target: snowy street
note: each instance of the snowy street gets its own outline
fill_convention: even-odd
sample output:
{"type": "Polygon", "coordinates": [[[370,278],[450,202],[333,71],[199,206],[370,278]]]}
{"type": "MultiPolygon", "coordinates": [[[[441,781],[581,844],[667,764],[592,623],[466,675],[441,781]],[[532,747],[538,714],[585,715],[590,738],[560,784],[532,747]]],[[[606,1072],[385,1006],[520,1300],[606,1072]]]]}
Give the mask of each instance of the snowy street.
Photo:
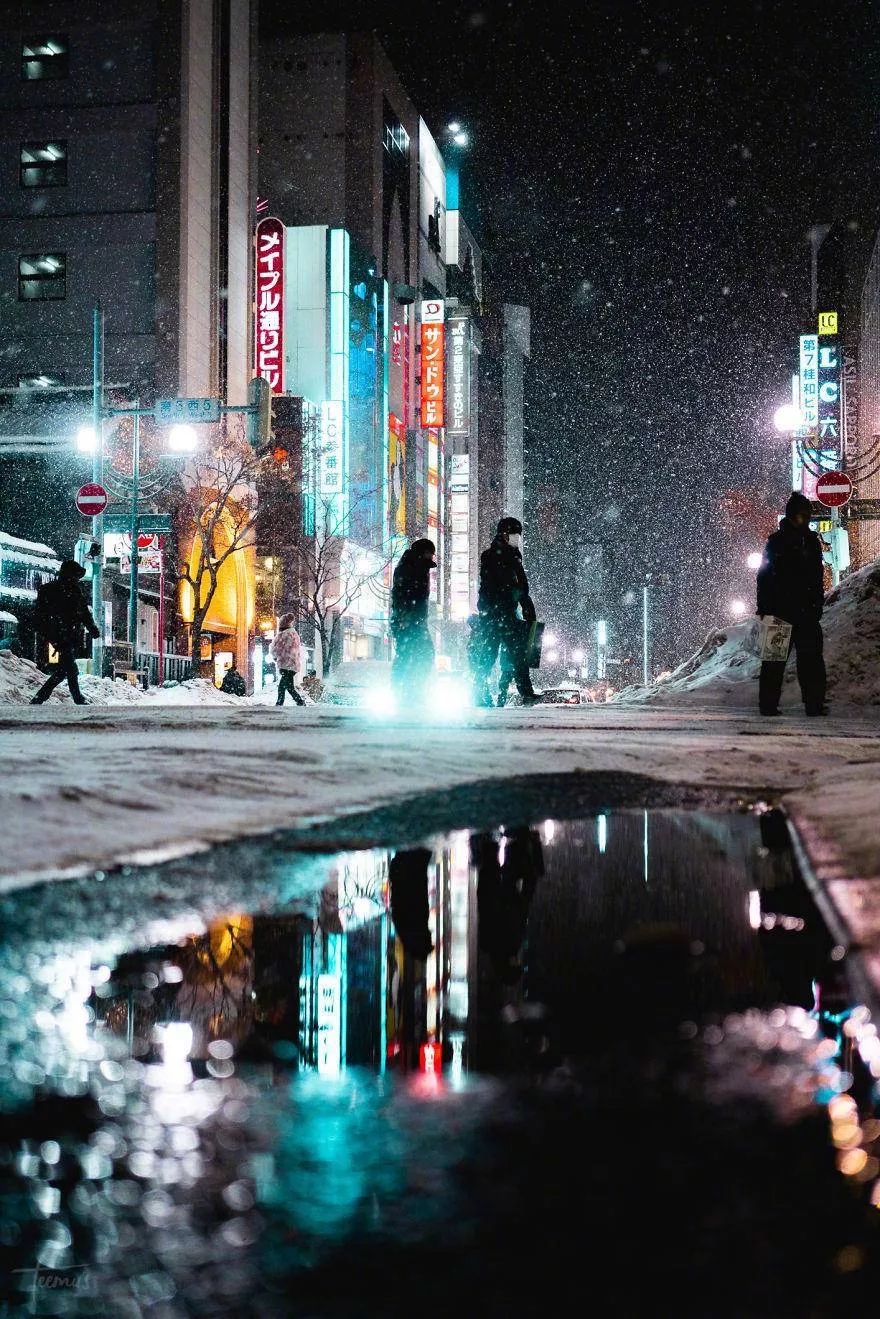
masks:
{"type": "MultiPolygon", "coordinates": [[[[2,718],[3,766],[0,806],[5,825],[2,871],[5,888],[33,879],[112,865],[126,859],[151,859],[249,833],[303,826],[432,794],[440,801],[446,788],[540,773],[632,774],[670,785],[716,790],[722,797],[777,800],[788,808],[837,907],[861,942],[880,938],[880,901],[868,902],[868,882],[880,886],[880,838],[875,824],[880,803],[880,747],[873,710],[809,721],[796,711],[768,726],[755,715],[719,709],[649,709],[612,706],[481,712],[426,727],[414,718],[385,723],[350,710],[319,708],[280,711],[248,702],[244,707],[70,707],[5,707],[2,718]]],[[[474,817],[479,812],[480,792],[469,794],[474,817]]],[[[457,818],[443,823],[460,828],[475,821],[457,818]]]]}

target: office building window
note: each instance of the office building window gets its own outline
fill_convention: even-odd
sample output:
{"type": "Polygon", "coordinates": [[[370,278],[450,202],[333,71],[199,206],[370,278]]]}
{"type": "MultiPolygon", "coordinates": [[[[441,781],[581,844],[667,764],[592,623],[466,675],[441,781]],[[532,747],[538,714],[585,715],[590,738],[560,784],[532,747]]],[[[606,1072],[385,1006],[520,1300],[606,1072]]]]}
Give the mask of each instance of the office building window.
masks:
{"type": "Polygon", "coordinates": [[[19,376],[18,381],[18,385],[19,389],[45,389],[53,387],[60,387],[62,383],[61,378],[55,375],[41,374],[29,375],[19,376]]]}
{"type": "Polygon", "coordinates": [[[69,64],[69,51],[67,38],[62,36],[39,36],[22,41],[22,79],[27,80],[41,80],[62,78],[68,76],[69,64]]]}
{"type": "Polygon", "coordinates": [[[52,142],[27,142],[20,145],[20,187],[42,187],[67,185],[67,144],[64,140],[52,142]]]}
{"type": "Polygon", "coordinates": [[[19,300],[51,300],[64,299],[66,295],[66,255],[58,253],[24,255],[19,258],[19,300]]]}

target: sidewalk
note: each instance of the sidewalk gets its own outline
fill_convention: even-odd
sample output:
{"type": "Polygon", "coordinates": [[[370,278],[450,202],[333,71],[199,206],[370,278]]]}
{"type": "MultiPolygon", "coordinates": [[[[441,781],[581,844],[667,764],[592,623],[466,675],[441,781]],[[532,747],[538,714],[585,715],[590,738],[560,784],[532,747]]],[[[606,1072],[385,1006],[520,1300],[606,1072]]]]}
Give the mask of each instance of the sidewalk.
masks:
{"type": "Polygon", "coordinates": [[[83,707],[0,707],[0,814],[5,821],[0,886],[8,888],[24,882],[176,853],[238,835],[298,826],[481,780],[542,773],[627,772],[674,784],[773,799],[786,805],[804,840],[814,869],[880,985],[880,738],[874,709],[810,722],[797,713],[768,725],[757,717],[724,711],[629,708],[613,706],[473,712],[455,722],[426,725],[414,719],[384,723],[342,708],[278,709],[249,705],[236,708],[115,706],[83,707]]]}

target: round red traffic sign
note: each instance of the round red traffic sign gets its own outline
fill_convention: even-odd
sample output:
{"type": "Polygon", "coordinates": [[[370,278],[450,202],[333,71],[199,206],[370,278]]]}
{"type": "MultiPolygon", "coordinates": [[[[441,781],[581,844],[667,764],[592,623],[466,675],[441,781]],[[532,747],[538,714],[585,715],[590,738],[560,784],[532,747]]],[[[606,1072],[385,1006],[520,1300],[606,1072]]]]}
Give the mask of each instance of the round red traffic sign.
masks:
{"type": "Polygon", "coordinates": [[[84,516],[93,517],[102,513],[108,504],[108,495],[106,489],[99,484],[90,483],[81,487],[78,492],[75,501],[78,511],[84,516]]]}
{"type": "Polygon", "coordinates": [[[832,508],[839,507],[847,503],[851,497],[853,490],[852,480],[845,473],[838,471],[831,471],[823,474],[818,480],[816,486],[816,499],[827,507],[832,508]]]}

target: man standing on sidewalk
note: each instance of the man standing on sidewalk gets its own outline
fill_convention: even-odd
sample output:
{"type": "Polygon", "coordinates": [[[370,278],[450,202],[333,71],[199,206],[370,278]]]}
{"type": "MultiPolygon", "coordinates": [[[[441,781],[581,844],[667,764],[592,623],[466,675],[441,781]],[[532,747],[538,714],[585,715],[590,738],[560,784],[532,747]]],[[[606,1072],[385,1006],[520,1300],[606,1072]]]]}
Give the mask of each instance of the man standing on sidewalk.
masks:
{"type": "Polygon", "coordinates": [[[527,648],[529,630],[536,616],[521,555],[522,525],[517,518],[505,517],[499,521],[495,538],[481,556],[478,604],[479,617],[478,640],[473,668],[474,698],[476,705],[489,703],[487,680],[501,648],[504,653],[502,667],[514,679],[523,704],[532,706],[536,699],[529,670],[527,648]]]}
{"type": "MultiPolygon", "coordinates": [[[[757,613],[762,620],[767,615],[781,619],[792,625],[791,647],[796,650],[798,679],[807,716],[825,715],[826,671],[823,656],[823,636],[820,621],[824,604],[822,548],[820,538],[808,527],[812,504],[803,494],[796,492],[790,496],[778,530],[769,537],[757,578],[757,613]]],[[[759,704],[761,715],[778,716],[786,661],[764,661],[761,667],[759,686],[759,704]]]]}
{"type": "Polygon", "coordinates": [[[36,630],[57,651],[57,658],[50,676],[30,702],[34,705],[44,703],[56,686],[66,679],[75,704],[88,704],[80,692],[75,654],[82,641],[82,629],[86,629],[92,638],[99,637],[99,630],[80,590],[79,583],[85,575],[85,569],[73,560],[62,561],[56,580],[41,585],[38,591],[36,605],[36,630]]]}

